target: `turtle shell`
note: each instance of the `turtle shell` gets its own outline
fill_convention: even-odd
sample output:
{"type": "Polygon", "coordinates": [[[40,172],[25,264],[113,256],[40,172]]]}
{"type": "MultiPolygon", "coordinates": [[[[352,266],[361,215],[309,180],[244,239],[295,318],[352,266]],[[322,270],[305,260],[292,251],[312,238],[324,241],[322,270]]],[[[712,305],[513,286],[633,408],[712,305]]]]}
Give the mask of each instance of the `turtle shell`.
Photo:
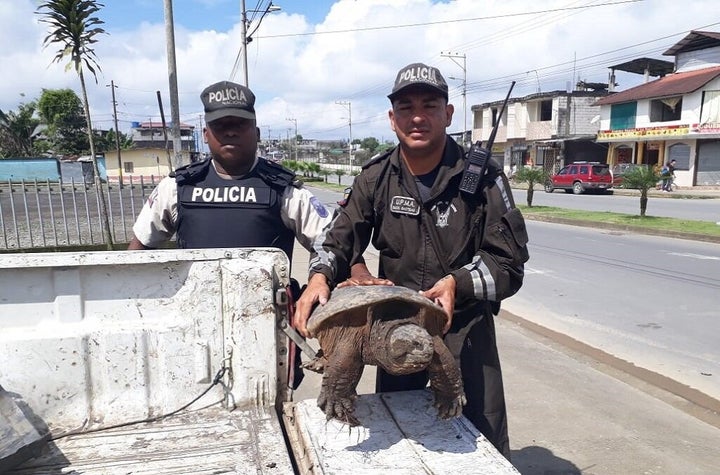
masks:
{"type": "Polygon", "coordinates": [[[312,313],[306,327],[315,336],[325,328],[338,325],[351,326],[365,326],[373,319],[397,319],[418,318],[417,324],[427,329],[431,335],[439,335],[447,320],[447,316],[442,308],[416,291],[400,286],[353,286],[334,289],[326,306],[318,305],[312,313]]]}

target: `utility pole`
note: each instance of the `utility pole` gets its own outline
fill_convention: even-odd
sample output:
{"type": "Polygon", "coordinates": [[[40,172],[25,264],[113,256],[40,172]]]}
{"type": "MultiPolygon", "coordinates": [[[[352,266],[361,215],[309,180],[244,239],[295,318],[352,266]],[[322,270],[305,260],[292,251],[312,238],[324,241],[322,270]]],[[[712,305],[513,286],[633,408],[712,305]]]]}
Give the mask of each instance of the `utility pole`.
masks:
{"type": "Polygon", "coordinates": [[[111,80],[111,84],[105,87],[111,87],[112,94],[113,116],[114,120],[115,136],[115,141],[117,154],[119,186],[122,188],[123,184],[123,172],[121,156],[121,151],[119,135],[118,123],[116,106],[117,104],[115,97],[115,89],[116,87],[113,80],[111,80]]]}
{"type": "MultiPolygon", "coordinates": [[[[280,11],[281,8],[272,4],[272,1],[269,2],[267,7],[263,10],[248,10],[252,13],[261,13],[260,17],[257,21],[257,24],[253,30],[248,34],[247,30],[249,22],[248,23],[247,16],[248,11],[246,8],[245,0],[241,0],[241,17],[242,53],[244,76],[244,86],[249,87],[248,65],[247,50],[247,46],[252,40],[252,36],[258,29],[263,18],[269,13],[280,11]]],[[[235,68],[232,75],[234,76],[235,68]]]]}
{"type": "Polygon", "coordinates": [[[173,167],[171,171],[183,165],[182,146],[181,141],[178,90],[177,71],[175,50],[172,0],[164,0],[164,10],[166,29],[166,44],[168,60],[169,91],[170,95],[171,119],[172,123],[171,132],[172,137],[174,154],[173,167]]]}
{"type": "Polygon", "coordinates": [[[353,161],[352,144],[353,139],[352,132],[352,122],[351,101],[336,101],[336,104],[347,107],[348,113],[349,135],[350,133],[349,142],[349,168],[351,172],[352,170],[353,161]]]}
{"type": "MultiPolygon", "coordinates": [[[[466,55],[462,54],[447,52],[449,53],[441,53],[441,56],[449,58],[463,70],[462,88],[463,106],[463,119],[464,117],[462,139],[463,146],[467,146],[467,112],[466,114],[467,106],[466,94],[467,82],[466,55]],[[462,59],[462,64],[455,60],[457,59],[462,59]]],[[[450,77],[450,79],[456,79],[458,78],[450,77]]]]}
{"type": "Polygon", "coordinates": [[[298,138],[297,119],[295,118],[287,118],[287,120],[294,123],[295,127],[294,148],[294,152],[295,160],[297,163],[298,159],[298,145],[297,136],[298,138]]]}
{"type": "Polygon", "coordinates": [[[248,73],[247,50],[248,41],[247,40],[247,15],[245,3],[245,0],[241,0],[241,6],[242,10],[241,21],[242,48],[243,65],[244,77],[244,86],[248,87],[249,81],[248,73]]]}

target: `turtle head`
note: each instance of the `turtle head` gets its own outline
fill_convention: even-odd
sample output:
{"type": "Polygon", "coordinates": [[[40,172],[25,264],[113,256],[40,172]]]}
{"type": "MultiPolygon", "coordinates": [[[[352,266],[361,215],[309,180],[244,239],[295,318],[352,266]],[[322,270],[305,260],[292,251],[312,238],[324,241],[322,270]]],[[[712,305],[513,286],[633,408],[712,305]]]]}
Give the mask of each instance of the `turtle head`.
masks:
{"type": "Polygon", "coordinates": [[[415,373],[428,367],[432,359],[434,352],[432,336],[423,328],[408,320],[391,320],[389,321],[377,321],[373,324],[370,334],[370,344],[373,355],[377,361],[378,365],[391,374],[400,375],[415,373]]]}

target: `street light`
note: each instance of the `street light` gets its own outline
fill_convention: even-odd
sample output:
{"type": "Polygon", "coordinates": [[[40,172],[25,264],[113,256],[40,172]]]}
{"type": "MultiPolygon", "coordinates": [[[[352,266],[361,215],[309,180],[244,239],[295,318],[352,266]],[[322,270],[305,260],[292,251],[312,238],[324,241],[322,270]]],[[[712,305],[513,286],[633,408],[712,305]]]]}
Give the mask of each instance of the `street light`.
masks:
{"type": "MultiPolygon", "coordinates": [[[[463,70],[462,86],[463,106],[464,126],[462,133],[462,140],[463,146],[467,146],[467,125],[466,102],[466,87],[467,83],[466,72],[466,55],[464,54],[461,55],[456,53],[441,53],[441,56],[450,58],[454,62],[463,70]],[[463,59],[462,64],[455,60],[457,59],[463,59]]],[[[460,79],[451,76],[450,75],[449,79],[460,79]]]]}
{"type": "Polygon", "coordinates": [[[247,46],[252,40],[252,36],[258,29],[262,20],[268,13],[280,11],[281,7],[273,5],[271,0],[265,10],[246,10],[245,5],[245,0],[241,0],[242,15],[241,18],[242,51],[244,74],[244,84],[247,88],[249,84],[248,74],[247,53],[247,46]],[[247,29],[249,23],[247,19],[247,12],[254,13],[261,13],[261,14],[254,29],[248,34],[247,29]]]}

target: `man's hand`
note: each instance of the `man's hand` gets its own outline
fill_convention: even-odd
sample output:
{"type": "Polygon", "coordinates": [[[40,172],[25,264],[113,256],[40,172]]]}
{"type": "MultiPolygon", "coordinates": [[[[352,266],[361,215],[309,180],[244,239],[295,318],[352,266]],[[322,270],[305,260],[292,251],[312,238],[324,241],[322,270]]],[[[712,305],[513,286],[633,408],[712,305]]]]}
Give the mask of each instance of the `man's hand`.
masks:
{"type": "Polygon", "coordinates": [[[441,306],[448,316],[448,320],[443,330],[443,334],[448,332],[452,323],[455,299],[456,287],[455,277],[448,275],[438,281],[433,287],[426,291],[421,291],[420,294],[432,300],[441,306]]]}
{"type": "Polygon", "coordinates": [[[359,263],[351,266],[351,274],[350,278],[341,283],[337,287],[339,288],[353,286],[361,286],[384,285],[394,286],[393,282],[387,279],[378,278],[372,275],[368,269],[365,263],[359,263]]]}
{"type": "Polygon", "coordinates": [[[293,317],[292,326],[306,338],[311,337],[307,329],[306,325],[315,304],[319,303],[324,306],[327,303],[330,296],[330,289],[328,285],[326,277],[322,274],[318,273],[313,275],[308,282],[307,286],[296,304],[296,308],[293,317]]]}

